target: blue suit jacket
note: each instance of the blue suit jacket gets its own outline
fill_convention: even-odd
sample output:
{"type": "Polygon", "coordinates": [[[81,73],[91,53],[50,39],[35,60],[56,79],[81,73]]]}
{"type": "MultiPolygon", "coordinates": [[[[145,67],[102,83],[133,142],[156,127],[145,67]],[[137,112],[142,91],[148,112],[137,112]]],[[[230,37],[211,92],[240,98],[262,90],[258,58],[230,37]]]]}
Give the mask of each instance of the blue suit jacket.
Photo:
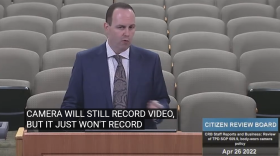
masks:
{"type": "MultiPolygon", "coordinates": [[[[62,109],[113,109],[110,85],[109,72],[107,57],[106,45],[105,43],[97,47],[87,50],[78,53],[73,68],[68,88],[62,104],[62,109]]],[[[147,102],[150,100],[158,100],[164,107],[168,109],[170,100],[167,91],[158,54],[152,52],[135,46],[131,46],[129,56],[129,71],[128,102],[127,109],[143,109],[147,108],[147,102]]],[[[152,129],[156,128],[156,124],[151,120],[146,121],[146,129],[152,129]]]]}

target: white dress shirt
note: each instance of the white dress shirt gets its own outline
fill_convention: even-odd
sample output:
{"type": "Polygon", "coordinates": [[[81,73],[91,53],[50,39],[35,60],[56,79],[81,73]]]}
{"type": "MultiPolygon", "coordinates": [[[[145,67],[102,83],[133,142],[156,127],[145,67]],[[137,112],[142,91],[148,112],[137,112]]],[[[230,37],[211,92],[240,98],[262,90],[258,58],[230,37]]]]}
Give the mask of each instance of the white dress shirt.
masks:
{"type": "MultiPolygon", "coordinates": [[[[109,41],[106,41],[106,45],[107,53],[108,63],[110,78],[111,94],[112,98],[113,96],[114,80],[115,74],[118,64],[116,60],[113,56],[116,55],[116,54],[109,45],[108,42],[109,41]]],[[[122,63],[126,73],[127,82],[127,86],[128,86],[129,70],[129,48],[125,51],[120,53],[119,55],[122,56],[122,63]]],[[[112,99],[113,101],[113,98],[112,99]]]]}

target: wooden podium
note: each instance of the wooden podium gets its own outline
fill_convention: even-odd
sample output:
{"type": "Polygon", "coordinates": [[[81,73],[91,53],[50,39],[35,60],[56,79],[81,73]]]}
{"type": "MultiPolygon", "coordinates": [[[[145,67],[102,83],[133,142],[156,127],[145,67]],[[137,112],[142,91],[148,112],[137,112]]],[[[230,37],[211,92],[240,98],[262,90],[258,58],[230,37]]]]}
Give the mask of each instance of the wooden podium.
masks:
{"type": "Polygon", "coordinates": [[[62,133],[46,132],[27,132],[22,128],[20,128],[16,136],[17,156],[202,156],[202,133],[189,133],[181,132],[171,133],[143,132],[139,133],[127,132],[118,133],[114,132],[66,132],[62,133]]]}

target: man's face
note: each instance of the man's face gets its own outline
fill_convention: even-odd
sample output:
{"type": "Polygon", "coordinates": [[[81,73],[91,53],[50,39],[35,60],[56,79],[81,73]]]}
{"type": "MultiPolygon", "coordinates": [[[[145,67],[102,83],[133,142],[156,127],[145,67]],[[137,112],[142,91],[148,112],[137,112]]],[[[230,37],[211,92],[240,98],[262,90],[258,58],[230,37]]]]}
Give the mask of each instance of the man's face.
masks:
{"type": "Polygon", "coordinates": [[[134,12],[130,9],[124,9],[118,8],[114,10],[112,17],[112,21],[111,26],[107,23],[104,24],[105,30],[107,34],[109,44],[113,50],[117,53],[120,53],[128,49],[131,44],[135,31],[135,16],[134,12]]]}

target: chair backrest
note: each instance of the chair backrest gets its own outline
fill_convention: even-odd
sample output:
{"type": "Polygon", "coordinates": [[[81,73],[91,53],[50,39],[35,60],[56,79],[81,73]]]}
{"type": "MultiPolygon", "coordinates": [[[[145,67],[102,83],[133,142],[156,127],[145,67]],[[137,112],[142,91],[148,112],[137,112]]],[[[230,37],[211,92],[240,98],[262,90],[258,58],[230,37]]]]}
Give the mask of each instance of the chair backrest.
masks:
{"type": "Polygon", "coordinates": [[[226,92],[239,94],[244,95],[246,95],[247,91],[246,78],[242,73],[235,71],[226,69],[216,68],[199,68],[201,69],[197,69],[186,71],[180,74],[177,78],[177,101],[180,103],[183,98],[190,95],[205,92],[226,92]]]}
{"type": "Polygon", "coordinates": [[[152,32],[140,31],[136,31],[133,38],[132,43],[133,44],[136,46],[146,49],[152,49],[167,52],[169,51],[168,44],[169,46],[168,41],[169,43],[167,36],[157,33],[152,32]]]}
{"type": "Polygon", "coordinates": [[[40,33],[31,31],[23,30],[8,30],[6,31],[0,31],[0,48],[17,48],[29,50],[37,53],[40,57],[40,59],[47,50],[47,40],[46,36],[40,33]]]}
{"type": "Polygon", "coordinates": [[[235,53],[238,58],[245,52],[259,49],[274,48],[280,48],[280,33],[263,31],[259,31],[257,32],[251,32],[240,34],[234,37],[232,42],[233,46],[233,53],[235,53]]]}
{"type": "Polygon", "coordinates": [[[149,49],[149,50],[158,54],[159,56],[160,57],[162,70],[166,71],[171,73],[172,71],[172,59],[170,55],[166,52],[161,51],[157,50],[149,49]]]}
{"type": "Polygon", "coordinates": [[[0,5],[0,19],[6,16],[6,12],[4,6],[0,5]]]}
{"type": "Polygon", "coordinates": [[[7,16],[23,16],[21,15],[37,16],[47,18],[51,20],[54,24],[57,21],[59,16],[58,9],[56,6],[50,4],[34,2],[31,2],[27,3],[19,3],[7,6],[7,16]]]}
{"type": "Polygon", "coordinates": [[[253,16],[270,17],[274,17],[274,8],[268,5],[255,3],[237,3],[239,4],[234,4],[226,6],[221,9],[221,15],[222,20],[226,23],[232,19],[238,18],[241,17],[253,16]]]}
{"type": "Polygon", "coordinates": [[[32,51],[27,50],[23,49],[13,48],[0,48],[0,79],[5,79],[24,80],[30,82],[30,84],[33,84],[34,79],[35,75],[39,72],[39,61],[40,59],[38,54],[32,51]]]}
{"type": "Polygon", "coordinates": [[[280,1],[278,0],[268,0],[268,4],[272,6],[272,7],[276,9],[276,8],[280,6],[280,1]]]}
{"type": "Polygon", "coordinates": [[[112,5],[114,0],[64,0],[64,4],[67,5],[71,4],[84,3],[90,3],[103,5],[108,6],[112,5]]]}
{"type": "Polygon", "coordinates": [[[280,19],[280,6],[278,7],[277,7],[276,11],[276,15],[277,19],[280,19]]]}
{"type": "Polygon", "coordinates": [[[131,4],[131,5],[133,8],[135,12],[135,16],[138,17],[148,17],[160,19],[165,20],[165,12],[164,8],[159,6],[148,4],[131,4]]]}
{"type": "Polygon", "coordinates": [[[36,32],[44,34],[48,39],[53,33],[53,22],[49,19],[41,17],[35,16],[10,16],[12,17],[7,17],[0,20],[0,31],[13,30],[27,30],[36,32]]]}
{"type": "Polygon", "coordinates": [[[43,70],[52,69],[52,68],[67,67],[73,67],[76,57],[77,53],[86,49],[74,48],[68,48],[66,49],[61,49],[50,51],[44,54],[43,59],[43,70]]]}
{"type": "Polygon", "coordinates": [[[222,34],[209,32],[190,32],[188,33],[184,33],[173,36],[171,40],[170,39],[171,51],[171,56],[173,57],[179,52],[187,50],[196,49],[214,49],[219,50],[230,51],[230,40],[228,36],[222,34]]]}
{"type": "Polygon", "coordinates": [[[162,7],[164,6],[164,0],[140,0],[142,1],[136,0],[115,0],[115,3],[121,2],[129,4],[145,4],[154,5],[162,7]]]}
{"type": "Polygon", "coordinates": [[[82,16],[91,17],[95,17],[103,19],[105,19],[107,8],[108,10],[108,6],[98,4],[84,3],[78,3],[76,4],[66,5],[61,8],[61,18],[73,17],[82,16]]]}
{"type": "Polygon", "coordinates": [[[256,118],[256,104],[254,100],[248,96],[230,93],[215,92],[209,93],[202,93],[189,96],[183,99],[180,105],[180,127],[182,132],[202,132],[202,124],[203,118],[256,118]]]}
{"type": "Polygon", "coordinates": [[[240,72],[241,72],[246,76],[248,84],[249,83],[257,82],[272,81],[279,81],[280,83],[280,74],[279,70],[280,62],[280,49],[274,49],[270,48],[268,49],[260,49],[247,52],[241,55],[240,60],[240,72]]]}
{"type": "Polygon", "coordinates": [[[136,31],[144,31],[153,32],[165,35],[167,35],[167,25],[165,21],[160,19],[150,18],[152,17],[136,17],[135,21],[136,23],[136,31]]]}
{"type": "Polygon", "coordinates": [[[179,5],[173,6],[167,9],[167,19],[169,24],[172,20],[185,17],[198,16],[206,17],[219,18],[219,10],[217,7],[205,4],[181,4],[183,5],[179,5]]]}
{"type": "Polygon", "coordinates": [[[180,52],[175,55],[173,59],[174,66],[173,67],[173,73],[175,77],[176,79],[180,73],[191,70],[195,69],[204,68],[219,68],[233,70],[237,70],[237,57],[233,53],[226,51],[210,49],[195,49],[191,50],[180,52]]]}
{"type": "Polygon", "coordinates": [[[280,20],[274,18],[262,17],[242,17],[234,19],[233,19],[228,22],[227,25],[227,34],[231,39],[235,37],[236,35],[248,32],[259,31],[263,31],[280,32],[280,26],[279,28],[280,22],[280,20]]]}
{"type": "Polygon", "coordinates": [[[172,73],[166,71],[162,71],[163,73],[163,75],[165,82],[168,94],[171,96],[175,97],[175,78],[172,73]]]}
{"type": "MultiPolygon", "coordinates": [[[[179,122],[178,118],[179,116],[177,112],[177,119],[163,119],[163,121],[159,124],[157,125],[157,129],[177,129],[178,131],[178,120],[179,122]]],[[[169,96],[170,100],[169,107],[172,109],[178,109],[178,104],[175,98],[171,96],[169,96]]]]}
{"type": "Polygon", "coordinates": [[[71,77],[72,67],[62,67],[60,68],[55,68],[42,71],[36,74],[35,79],[34,88],[32,92],[33,95],[46,92],[57,91],[66,91],[68,87],[70,78],[71,77]]]}
{"type": "Polygon", "coordinates": [[[105,21],[104,19],[92,17],[70,17],[68,18],[64,18],[57,21],[56,26],[56,32],[74,31],[85,31],[96,32],[102,34],[104,34],[104,26],[103,26],[105,21]]]}
{"type": "Polygon", "coordinates": [[[32,96],[28,99],[26,108],[31,109],[60,109],[63,101],[63,99],[65,95],[66,91],[51,91],[53,92],[48,92],[35,95],[32,96]]]}
{"type": "Polygon", "coordinates": [[[12,4],[12,0],[0,0],[0,5],[3,6],[4,9],[8,8],[6,7],[12,4]]]}
{"type": "Polygon", "coordinates": [[[173,6],[185,4],[202,4],[213,5],[214,7],[215,3],[215,0],[165,0],[165,4],[166,8],[167,9],[173,6]]]}
{"type": "Polygon", "coordinates": [[[170,39],[174,36],[178,34],[190,32],[211,32],[216,33],[225,34],[225,30],[226,26],[224,22],[221,20],[216,18],[206,17],[201,17],[195,16],[197,17],[188,17],[176,19],[171,21],[168,26],[169,30],[169,37],[170,39]]]}
{"type": "Polygon", "coordinates": [[[49,38],[49,48],[50,52],[52,50],[70,48],[78,48],[89,49],[93,47],[98,46],[105,42],[107,38],[106,37],[105,35],[93,32],[81,31],[70,31],[66,32],[62,32],[54,34],[49,38]]]}
{"type": "Polygon", "coordinates": [[[216,4],[219,9],[221,9],[226,6],[234,4],[245,3],[253,3],[266,4],[266,0],[216,0],[216,4]]]}
{"type": "Polygon", "coordinates": [[[13,0],[14,3],[18,3],[33,2],[38,2],[50,4],[56,6],[59,10],[63,5],[63,0],[13,0]]]}

